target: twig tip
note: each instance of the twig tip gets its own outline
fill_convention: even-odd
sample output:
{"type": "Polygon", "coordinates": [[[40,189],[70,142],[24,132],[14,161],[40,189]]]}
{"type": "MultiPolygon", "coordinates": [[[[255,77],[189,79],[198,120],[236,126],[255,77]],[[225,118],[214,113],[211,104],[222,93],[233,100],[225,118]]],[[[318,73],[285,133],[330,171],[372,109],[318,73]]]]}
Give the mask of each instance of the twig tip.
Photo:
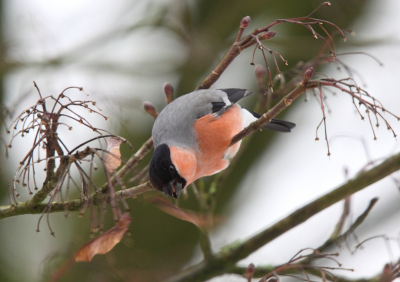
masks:
{"type": "Polygon", "coordinates": [[[245,28],[246,28],[250,25],[251,21],[251,20],[250,16],[247,16],[245,17],[241,20],[240,27],[244,29],[245,28]]]}
{"type": "Polygon", "coordinates": [[[149,114],[154,118],[157,118],[158,114],[154,106],[151,102],[145,101],[143,104],[145,111],[149,114]]]}

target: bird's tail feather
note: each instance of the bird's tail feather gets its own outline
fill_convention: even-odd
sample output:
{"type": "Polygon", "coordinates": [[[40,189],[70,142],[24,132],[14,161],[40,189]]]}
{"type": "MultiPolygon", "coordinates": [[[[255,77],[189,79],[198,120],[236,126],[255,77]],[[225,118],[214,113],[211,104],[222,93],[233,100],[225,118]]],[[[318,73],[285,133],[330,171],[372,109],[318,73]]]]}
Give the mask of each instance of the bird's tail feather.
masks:
{"type": "MultiPolygon", "coordinates": [[[[270,123],[268,123],[261,128],[266,129],[267,129],[279,132],[291,132],[291,128],[292,129],[297,125],[291,122],[285,121],[284,121],[277,119],[272,119],[270,123]]],[[[256,118],[260,118],[261,116],[260,114],[247,110],[248,111],[256,118]]]]}

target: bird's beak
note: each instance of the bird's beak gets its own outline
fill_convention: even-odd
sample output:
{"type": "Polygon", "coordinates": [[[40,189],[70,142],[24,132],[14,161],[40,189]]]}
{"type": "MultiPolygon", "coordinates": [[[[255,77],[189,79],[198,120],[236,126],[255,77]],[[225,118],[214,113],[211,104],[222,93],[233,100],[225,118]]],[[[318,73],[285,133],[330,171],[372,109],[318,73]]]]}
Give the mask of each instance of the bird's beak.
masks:
{"type": "Polygon", "coordinates": [[[174,188],[173,187],[173,183],[172,181],[168,183],[168,185],[163,187],[163,191],[165,195],[166,194],[168,196],[173,197],[174,188]]]}
{"type": "Polygon", "coordinates": [[[183,190],[182,183],[178,182],[175,182],[175,186],[174,197],[177,198],[178,198],[182,190],[183,190]]]}
{"type": "Polygon", "coordinates": [[[183,190],[182,183],[175,181],[170,181],[167,186],[163,187],[163,191],[166,195],[171,197],[178,198],[182,190],[183,190]]]}

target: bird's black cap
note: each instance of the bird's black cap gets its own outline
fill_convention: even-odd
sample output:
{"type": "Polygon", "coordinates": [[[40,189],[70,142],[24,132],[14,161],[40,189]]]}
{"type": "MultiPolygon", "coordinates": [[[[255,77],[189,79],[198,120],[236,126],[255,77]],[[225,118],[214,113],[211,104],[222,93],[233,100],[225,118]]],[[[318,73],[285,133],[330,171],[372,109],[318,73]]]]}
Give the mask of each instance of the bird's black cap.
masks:
{"type": "Polygon", "coordinates": [[[172,197],[177,198],[182,190],[186,185],[186,180],[180,176],[171,160],[170,150],[167,144],[160,144],[155,150],[152,157],[149,169],[150,180],[153,186],[158,190],[165,193],[167,195],[172,197]]]}

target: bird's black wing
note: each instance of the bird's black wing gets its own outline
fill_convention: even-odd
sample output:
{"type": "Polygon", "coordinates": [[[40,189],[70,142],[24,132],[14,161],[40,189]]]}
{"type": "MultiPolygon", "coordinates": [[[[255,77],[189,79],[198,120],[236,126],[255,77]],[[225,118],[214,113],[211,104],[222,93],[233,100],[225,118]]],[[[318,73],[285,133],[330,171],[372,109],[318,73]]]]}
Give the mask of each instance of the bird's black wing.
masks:
{"type": "Polygon", "coordinates": [[[233,105],[243,98],[249,96],[255,92],[244,89],[241,89],[231,88],[229,89],[218,89],[222,91],[223,91],[227,94],[228,98],[233,105]]]}
{"type": "MultiPolygon", "coordinates": [[[[292,129],[297,125],[291,122],[284,121],[277,119],[272,119],[271,122],[268,123],[262,127],[262,128],[280,132],[291,132],[291,128],[292,129]]],[[[250,112],[254,117],[259,118],[261,117],[261,115],[252,111],[245,109],[250,112]]]]}
{"type": "Polygon", "coordinates": [[[231,103],[231,105],[226,105],[225,102],[221,101],[216,102],[212,102],[212,112],[217,114],[220,115],[235,104],[240,100],[245,97],[250,95],[254,92],[244,89],[228,88],[230,89],[217,89],[226,93],[228,98],[231,103]]]}

